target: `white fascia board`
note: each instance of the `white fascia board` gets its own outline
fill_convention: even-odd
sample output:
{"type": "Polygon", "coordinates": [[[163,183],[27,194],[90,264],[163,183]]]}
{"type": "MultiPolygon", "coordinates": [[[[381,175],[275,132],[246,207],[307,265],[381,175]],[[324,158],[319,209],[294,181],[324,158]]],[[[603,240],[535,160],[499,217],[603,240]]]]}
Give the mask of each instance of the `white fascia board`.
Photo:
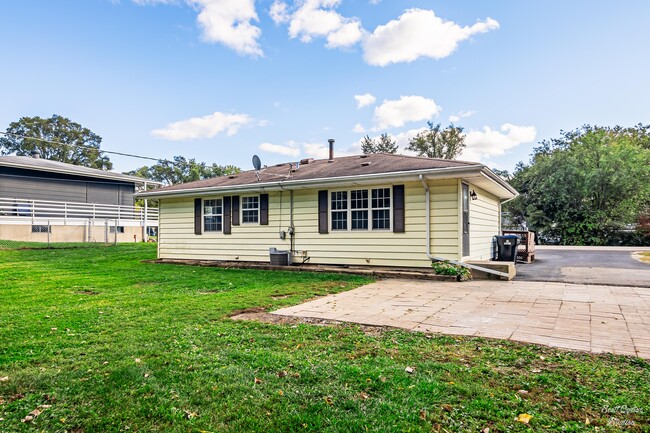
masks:
{"type": "Polygon", "coordinates": [[[383,173],[378,173],[363,175],[326,178],[269,182],[231,186],[197,188],[158,192],[154,190],[136,194],[137,198],[164,198],[212,195],[216,193],[222,194],[231,193],[241,193],[265,191],[273,191],[297,189],[317,188],[327,186],[336,186],[363,185],[372,184],[387,179],[394,181],[417,181],[422,174],[427,180],[453,178],[471,174],[479,175],[484,166],[478,164],[470,166],[429,169],[383,173]]]}

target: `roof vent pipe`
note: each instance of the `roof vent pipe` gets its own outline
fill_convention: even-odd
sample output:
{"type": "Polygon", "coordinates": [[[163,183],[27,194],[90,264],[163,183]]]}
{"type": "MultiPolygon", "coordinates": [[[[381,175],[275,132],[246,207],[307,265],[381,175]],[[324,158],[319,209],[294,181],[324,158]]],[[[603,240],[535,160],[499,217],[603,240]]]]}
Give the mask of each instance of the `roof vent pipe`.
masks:
{"type": "Polygon", "coordinates": [[[37,149],[33,149],[30,154],[32,158],[36,159],[40,159],[41,155],[41,152],[37,149]]]}
{"type": "Polygon", "coordinates": [[[334,145],[335,139],[328,139],[329,147],[329,161],[327,162],[333,162],[334,158],[334,145]]]}

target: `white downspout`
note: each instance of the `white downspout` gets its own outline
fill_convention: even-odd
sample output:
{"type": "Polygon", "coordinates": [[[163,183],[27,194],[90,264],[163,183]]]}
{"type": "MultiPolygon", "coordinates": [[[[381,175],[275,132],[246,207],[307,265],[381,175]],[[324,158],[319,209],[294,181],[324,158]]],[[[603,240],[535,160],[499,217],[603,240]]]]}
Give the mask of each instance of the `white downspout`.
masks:
{"type": "Polygon", "coordinates": [[[433,261],[445,261],[460,266],[484,272],[502,277],[509,278],[509,274],[491,269],[447,259],[441,257],[433,256],[430,251],[431,238],[430,227],[431,222],[430,217],[430,190],[421,173],[419,178],[425,191],[426,227],[425,234],[426,232],[426,254],[429,259],[433,261]]]}

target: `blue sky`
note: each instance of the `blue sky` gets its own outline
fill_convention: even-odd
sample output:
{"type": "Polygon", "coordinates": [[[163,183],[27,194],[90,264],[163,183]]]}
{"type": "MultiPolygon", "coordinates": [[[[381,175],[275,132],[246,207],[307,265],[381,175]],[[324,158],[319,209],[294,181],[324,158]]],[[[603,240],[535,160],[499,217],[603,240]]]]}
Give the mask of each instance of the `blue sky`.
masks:
{"type": "MultiPolygon", "coordinates": [[[[359,153],[359,140],[365,135],[392,134],[403,148],[428,120],[448,124],[451,120],[466,129],[468,146],[461,159],[476,160],[495,168],[512,169],[518,161],[526,160],[538,142],[586,123],[604,125],[650,123],[649,2],[560,1],[528,2],[521,1],[299,0],[24,0],[0,2],[0,52],[3,58],[0,74],[0,131],[22,116],[63,115],[103,136],[103,149],[169,159],[177,154],[210,163],[233,164],[249,170],[253,153],[266,164],[323,156],[329,138],[335,138],[337,155],[359,153]]],[[[117,171],[131,170],[150,162],[110,155],[117,171]]]]}

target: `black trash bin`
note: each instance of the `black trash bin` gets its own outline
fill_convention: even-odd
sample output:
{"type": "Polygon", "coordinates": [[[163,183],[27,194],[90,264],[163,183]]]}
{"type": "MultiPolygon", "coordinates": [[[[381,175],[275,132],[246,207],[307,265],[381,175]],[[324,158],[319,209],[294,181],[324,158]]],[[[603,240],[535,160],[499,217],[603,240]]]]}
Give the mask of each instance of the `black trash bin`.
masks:
{"type": "Polygon", "coordinates": [[[497,249],[496,256],[496,261],[508,261],[516,263],[517,255],[517,249],[519,241],[518,236],[514,235],[506,235],[502,236],[495,236],[497,249]]]}

